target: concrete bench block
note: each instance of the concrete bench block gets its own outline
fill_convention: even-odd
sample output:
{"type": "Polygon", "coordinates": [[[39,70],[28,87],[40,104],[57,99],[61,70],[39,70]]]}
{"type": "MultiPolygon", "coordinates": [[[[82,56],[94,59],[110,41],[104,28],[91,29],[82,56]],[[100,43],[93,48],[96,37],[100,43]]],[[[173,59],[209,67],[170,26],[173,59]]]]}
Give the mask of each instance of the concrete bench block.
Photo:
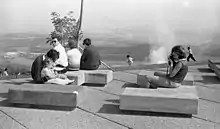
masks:
{"type": "Polygon", "coordinates": [[[214,63],[210,60],[208,60],[208,64],[209,68],[215,72],[216,76],[220,79],[220,71],[219,66],[214,63]]]}
{"type": "Polygon", "coordinates": [[[214,71],[215,65],[214,67],[215,64],[210,60],[208,60],[208,67],[212,70],[214,71]]]}
{"type": "Polygon", "coordinates": [[[83,85],[81,84],[85,83],[85,74],[83,72],[79,71],[68,71],[65,73],[70,80],[75,80],[74,83],[74,85],[83,85]]]}
{"type": "MultiPolygon", "coordinates": [[[[148,76],[157,76],[155,75],[154,75],[154,71],[141,71],[137,76],[137,84],[143,86],[147,85],[148,80],[147,77],[148,76]]],[[[188,72],[183,82],[182,81],[182,85],[194,85],[194,79],[192,74],[188,72]]]]}
{"type": "Polygon", "coordinates": [[[147,75],[150,75],[148,73],[144,72],[140,72],[137,76],[137,84],[144,87],[149,87],[149,82],[148,84],[149,81],[147,77],[147,75]]]}
{"type": "Polygon", "coordinates": [[[8,101],[9,103],[18,104],[23,104],[38,105],[47,106],[66,107],[74,108],[78,105],[77,104],[82,102],[84,93],[83,92],[85,88],[84,87],[68,85],[68,86],[48,84],[30,84],[28,85],[23,85],[14,87],[9,89],[8,94],[8,101]]]}
{"type": "Polygon", "coordinates": [[[123,110],[145,111],[160,112],[170,113],[191,114],[197,114],[198,110],[198,97],[197,93],[196,88],[195,86],[182,86],[178,88],[160,88],[156,89],[136,88],[125,88],[124,92],[120,95],[120,109],[123,110]]]}
{"type": "Polygon", "coordinates": [[[106,84],[113,80],[113,71],[109,70],[79,70],[84,73],[85,73],[85,83],[98,84],[106,84]]]}

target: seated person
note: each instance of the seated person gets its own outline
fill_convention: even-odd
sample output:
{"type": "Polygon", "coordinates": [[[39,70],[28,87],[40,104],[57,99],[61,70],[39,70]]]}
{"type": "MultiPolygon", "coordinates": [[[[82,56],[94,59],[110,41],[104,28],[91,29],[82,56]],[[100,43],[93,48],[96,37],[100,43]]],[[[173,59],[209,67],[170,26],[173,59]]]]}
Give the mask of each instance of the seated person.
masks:
{"type": "Polygon", "coordinates": [[[148,77],[150,89],[151,88],[163,87],[168,88],[176,88],[180,86],[184,79],[188,71],[188,68],[186,58],[186,54],[184,48],[181,46],[176,46],[172,48],[170,58],[172,63],[172,67],[170,67],[170,71],[168,74],[164,73],[156,72],[153,74],[156,76],[150,77],[150,76],[148,77]]]}
{"type": "Polygon", "coordinates": [[[81,68],[80,67],[80,60],[82,55],[77,46],[77,42],[73,40],[69,40],[69,44],[70,50],[67,51],[68,63],[69,63],[68,68],[77,69],[81,68]]]}
{"type": "Polygon", "coordinates": [[[59,57],[59,52],[55,51],[57,50],[52,49],[50,50],[45,54],[47,55],[41,55],[36,58],[33,63],[31,69],[31,75],[33,79],[34,82],[37,83],[41,83],[41,84],[45,82],[46,80],[47,82],[47,78],[43,78],[41,77],[41,73],[43,66],[43,61],[47,59],[49,59],[55,62],[59,57]]]}
{"type": "Polygon", "coordinates": [[[68,60],[67,55],[65,49],[59,41],[60,41],[60,38],[53,38],[52,42],[53,48],[54,49],[59,52],[59,58],[56,62],[57,66],[60,67],[67,67],[68,65],[68,60]]]}
{"type": "Polygon", "coordinates": [[[48,79],[48,80],[44,82],[46,83],[50,83],[54,84],[67,85],[73,83],[74,81],[68,79],[66,75],[62,74],[58,74],[55,70],[54,68],[55,64],[52,60],[48,59],[47,59],[45,60],[44,60],[43,64],[43,68],[41,72],[41,77],[47,77],[48,79]]]}
{"type": "Polygon", "coordinates": [[[84,47],[85,47],[81,58],[80,65],[80,69],[83,70],[95,70],[99,68],[99,65],[101,65],[100,57],[99,53],[91,44],[91,40],[89,38],[85,38],[87,39],[84,39],[83,43],[84,47]]]}

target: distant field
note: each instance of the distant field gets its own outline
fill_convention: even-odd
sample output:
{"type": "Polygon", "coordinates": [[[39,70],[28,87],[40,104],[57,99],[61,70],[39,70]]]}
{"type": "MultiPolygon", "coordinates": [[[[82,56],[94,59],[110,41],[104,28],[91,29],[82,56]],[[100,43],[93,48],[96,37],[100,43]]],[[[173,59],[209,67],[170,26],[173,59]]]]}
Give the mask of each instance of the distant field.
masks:
{"type": "MultiPolygon", "coordinates": [[[[126,55],[129,54],[135,59],[135,65],[149,63],[146,59],[150,53],[150,48],[151,50],[152,45],[147,43],[136,41],[131,41],[125,40],[123,46],[123,40],[119,39],[117,44],[117,39],[106,39],[103,36],[103,40],[104,39],[102,43],[100,43],[101,37],[97,38],[96,37],[92,37],[92,43],[96,46],[100,53],[102,60],[106,62],[108,64],[112,66],[116,66],[127,65],[125,61],[126,61],[126,55]],[[109,43],[113,43],[114,44],[109,44],[109,43]]],[[[2,57],[7,52],[18,52],[20,51],[28,53],[45,53],[52,47],[47,44],[45,39],[47,35],[37,34],[10,34],[8,35],[0,36],[0,56],[2,57]]],[[[200,60],[205,60],[211,57],[214,58],[219,58],[220,56],[220,45],[218,41],[220,41],[218,37],[214,37],[216,38],[212,40],[212,42],[207,44],[203,44],[199,46],[191,46],[197,59],[200,60]]],[[[2,58],[0,58],[0,66],[4,67],[6,66],[13,65],[14,68],[15,66],[18,72],[21,68],[22,69],[30,70],[30,67],[34,59],[34,58],[30,59],[32,58],[22,57],[19,56],[15,58],[7,61],[2,58]]]]}

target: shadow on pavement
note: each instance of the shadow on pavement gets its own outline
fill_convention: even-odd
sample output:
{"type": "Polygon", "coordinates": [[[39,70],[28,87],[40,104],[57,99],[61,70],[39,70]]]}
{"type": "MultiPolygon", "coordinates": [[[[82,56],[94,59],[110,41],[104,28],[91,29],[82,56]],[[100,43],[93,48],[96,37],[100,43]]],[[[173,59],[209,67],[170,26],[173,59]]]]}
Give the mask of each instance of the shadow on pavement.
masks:
{"type": "Polygon", "coordinates": [[[198,82],[206,84],[220,84],[220,79],[215,75],[202,75],[201,78],[202,76],[202,80],[196,80],[196,82],[198,82]]]}
{"type": "Polygon", "coordinates": [[[204,73],[215,73],[209,68],[198,68],[198,71],[204,73]]]}
{"type": "Polygon", "coordinates": [[[11,80],[10,82],[2,82],[5,84],[12,84],[17,85],[30,84],[37,84],[32,80],[27,80],[22,82],[14,81],[11,80]]]}
{"type": "Polygon", "coordinates": [[[100,84],[96,83],[98,84],[92,83],[83,83],[82,86],[95,87],[104,87],[106,85],[104,84],[100,84]]]}
{"type": "Polygon", "coordinates": [[[141,111],[135,111],[121,110],[119,109],[119,105],[113,104],[105,104],[99,109],[98,113],[110,114],[125,115],[132,115],[145,116],[149,116],[164,117],[171,117],[186,118],[190,118],[193,116],[190,114],[185,114],[169,113],[163,113],[157,112],[141,111]]]}
{"type": "Polygon", "coordinates": [[[119,104],[121,102],[117,99],[109,99],[111,100],[106,100],[104,101],[110,102],[115,104],[119,104]]]}
{"type": "Polygon", "coordinates": [[[132,83],[126,83],[121,87],[124,88],[139,88],[140,86],[138,84],[132,83]]]}

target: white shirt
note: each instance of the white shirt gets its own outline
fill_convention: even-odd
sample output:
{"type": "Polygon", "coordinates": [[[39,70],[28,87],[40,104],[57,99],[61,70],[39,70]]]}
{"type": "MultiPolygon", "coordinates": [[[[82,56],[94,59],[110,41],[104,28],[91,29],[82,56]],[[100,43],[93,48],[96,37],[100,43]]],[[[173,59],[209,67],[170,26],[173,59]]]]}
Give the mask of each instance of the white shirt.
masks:
{"type": "Polygon", "coordinates": [[[56,46],[55,45],[54,49],[59,52],[59,58],[56,62],[56,64],[59,64],[66,67],[68,66],[68,60],[66,52],[64,47],[60,44],[56,46]]]}
{"type": "Polygon", "coordinates": [[[67,53],[69,64],[71,67],[75,67],[79,68],[80,66],[80,60],[82,55],[80,51],[76,48],[72,49],[68,51],[67,52],[67,53]]]}
{"type": "Polygon", "coordinates": [[[192,50],[190,48],[189,50],[189,54],[193,54],[192,50]]]}
{"type": "Polygon", "coordinates": [[[127,60],[127,62],[132,63],[133,63],[133,58],[131,57],[130,56],[127,60]]]}

